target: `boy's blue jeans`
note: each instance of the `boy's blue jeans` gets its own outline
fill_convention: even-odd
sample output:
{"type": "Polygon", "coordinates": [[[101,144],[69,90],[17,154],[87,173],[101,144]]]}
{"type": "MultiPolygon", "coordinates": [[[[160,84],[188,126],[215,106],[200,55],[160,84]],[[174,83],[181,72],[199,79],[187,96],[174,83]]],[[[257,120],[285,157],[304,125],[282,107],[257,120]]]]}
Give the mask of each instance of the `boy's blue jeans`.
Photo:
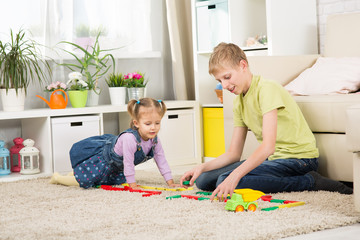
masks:
{"type": "MultiPolygon", "coordinates": [[[[314,179],[308,172],[317,170],[318,166],[318,158],[313,158],[311,159],[286,159],[266,160],[256,168],[243,177],[237,185],[236,189],[245,188],[249,188],[262,191],[266,193],[285,192],[311,190],[314,186],[314,179]]],[[[230,175],[233,170],[242,164],[246,160],[243,160],[218,169],[202,173],[197,179],[196,182],[197,187],[205,191],[214,191],[217,186],[223,182],[228,175],[230,175]]]]}

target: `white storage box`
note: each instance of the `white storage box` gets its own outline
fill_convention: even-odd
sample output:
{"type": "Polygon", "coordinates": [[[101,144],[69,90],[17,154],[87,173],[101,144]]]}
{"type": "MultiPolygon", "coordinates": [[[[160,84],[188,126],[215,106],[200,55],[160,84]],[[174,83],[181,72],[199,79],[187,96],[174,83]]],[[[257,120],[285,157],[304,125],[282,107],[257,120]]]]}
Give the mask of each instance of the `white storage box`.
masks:
{"type": "Polygon", "coordinates": [[[63,117],[51,118],[52,138],[53,162],[53,172],[60,172],[64,173],[71,172],[72,170],[70,159],[69,152],[73,144],[81,140],[91,136],[100,135],[100,117],[91,115],[92,116],[85,116],[63,117]]]}
{"type": "Polygon", "coordinates": [[[215,46],[222,42],[229,42],[229,23],[228,8],[228,4],[227,0],[211,0],[209,1],[203,1],[197,2],[196,6],[197,38],[197,47],[199,52],[211,52],[215,46]]]}
{"type": "Polygon", "coordinates": [[[195,118],[193,109],[185,109],[181,110],[168,110],[163,118],[161,123],[161,127],[160,131],[158,135],[162,144],[165,154],[165,156],[170,166],[171,165],[181,165],[193,163],[196,156],[195,143],[195,118]]]}

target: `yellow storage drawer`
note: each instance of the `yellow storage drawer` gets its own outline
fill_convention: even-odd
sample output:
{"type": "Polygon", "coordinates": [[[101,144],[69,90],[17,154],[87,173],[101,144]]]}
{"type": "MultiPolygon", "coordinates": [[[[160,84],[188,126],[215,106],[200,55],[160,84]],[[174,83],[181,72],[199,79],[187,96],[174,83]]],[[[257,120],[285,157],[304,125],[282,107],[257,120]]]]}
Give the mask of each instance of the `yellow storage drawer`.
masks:
{"type": "Polygon", "coordinates": [[[202,109],[203,111],[203,121],[204,153],[204,157],[210,157],[215,158],[219,156],[225,152],[224,128],[223,108],[210,107],[206,107],[202,109]]]}

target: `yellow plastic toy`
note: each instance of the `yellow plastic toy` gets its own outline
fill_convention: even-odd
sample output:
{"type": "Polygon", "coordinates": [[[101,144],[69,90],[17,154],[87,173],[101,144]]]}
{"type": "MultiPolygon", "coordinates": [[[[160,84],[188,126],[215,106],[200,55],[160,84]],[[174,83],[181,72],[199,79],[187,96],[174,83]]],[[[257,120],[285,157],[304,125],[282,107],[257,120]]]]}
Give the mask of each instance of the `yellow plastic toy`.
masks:
{"type": "Polygon", "coordinates": [[[257,209],[258,205],[256,201],[257,200],[262,196],[266,194],[262,192],[257,190],[247,189],[236,189],[232,195],[231,199],[229,199],[226,203],[225,209],[229,211],[241,212],[246,210],[254,212],[257,209]]]}

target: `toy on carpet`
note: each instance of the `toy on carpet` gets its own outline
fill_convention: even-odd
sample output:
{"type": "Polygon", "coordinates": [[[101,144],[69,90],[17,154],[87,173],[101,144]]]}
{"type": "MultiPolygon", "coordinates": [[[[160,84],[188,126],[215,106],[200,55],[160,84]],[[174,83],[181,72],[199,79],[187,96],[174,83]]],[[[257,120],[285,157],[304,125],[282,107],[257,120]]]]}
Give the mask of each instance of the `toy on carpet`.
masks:
{"type": "Polygon", "coordinates": [[[128,186],[124,186],[124,188],[114,187],[107,185],[101,185],[100,188],[105,190],[114,191],[128,191],[130,192],[145,193],[141,196],[144,197],[148,197],[154,195],[159,195],[163,192],[157,191],[149,191],[133,189],[132,188],[128,186]]]}
{"type": "Polygon", "coordinates": [[[266,208],[262,208],[261,211],[270,211],[275,210],[281,208],[288,208],[293,207],[300,206],[305,204],[305,202],[299,201],[283,200],[279,199],[272,199],[272,197],[271,195],[267,195],[265,196],[261,196],[261,199],[264,201],[272,202],[277,203],[281,203],[283,204],[271,207],[266,208]]]}
{"type": "Polygon", "coordinates": [[[205,200],[209,200],[210,198],[198,196],[188,195],[176,195],[172,196],[166,197],[166,199],[184,198],[192,199],[200,201],[205,200]]]}
{"type": "MultiPolygon", "coordinates": [[[[172,199],[181,198],[185,198],[197,200],[201,201],[204,200],[210,200],[210,198],[208,197],[197,196],[191,195],[176,195],[172,196],[166,197],[166,199],[172,199]]],[[[202,192],[198,191],[200,192],[196,192],[196,194],[209,196],[210,194],[211,196],[212,192],[202,192]]],[[[216,196],[214,200],[218,200],[218,199],[216,196]]],[[[227,200],[228,199],[225,199],[225,203],[227,200]]],[[[228,196],[227,198],[229,199],[230,197],[228,196]]]]}
{"type": "MultiPolygon", "coordinates": [[[[236,189],[229,200],[229,196],[225,200],[226,204],[225,209],[229,211],[242,212],[246,210],[254,212],[258,208],[258,204],[256,201],[259,199],[270,202],[275,203],[281,203],[281,205],[274,206],[272,207],[262,208],[261,211],[270,211],[275,210],[281,208],[288,208],[293,207],[300,206],[306,203],[301,201],[296,201],[277,199],[273,199],[271,195],[266,195],[262,192],[257,190],[247,189],[236,189]]],[[[133,189],[126,184],[123,184],[123,188],[108,186],[110,185],[104,185],[96,186],[102,189],[112,191],[127,191],[132,192],[143,193],[142,197],[148,197],[154,195],[159,195],[163,192],[159,191],[153,191],[133,189]]],[[[192,199],[200,201],[204,200],[208,200],[211,198],[202,196],[184,195],[174,195],[166,197],[166,199],[172,199],[183,198],[192,199]]],[[[209,196],[213,193],[210,192],[196,192],[196,194],[205,195],[209,196]]],[[[143,188],[146,187],[152,189],[162,190],[167,188],[160,188],[144,186],[138,186],[143,188]]],[[[185,191],[183,190],[176,190],[179,191],[185,191]]],[[[215,200],[219,200],[216,197],[215,200]]]]}
{"type": "MultiPolygon", "coordinates": [[[[184,191],[193,190],[192,186],[191,188],[168,188],[158,187],[146,186],[142,185],[138,185],[138,187],[145,189],[159,190],[164,191],[184,191]]],[[[130,186],[126,183],[123,183],[125,184],[121,184],[124,186],[130,186]]]]}
{"type": "Polygon", "coordinates": [[[275,203],[281,203],[281,205],[273,206],[274,207],[261,208],[261,211],[270,211],[275,210],[281,208],[288,208],[293,207],[300,206],[306,203],[301,201],[296,201],[277,199],[273,199],[271,195],[266,195],[260,191],[249,189],[236,189],[230,200],[229,199],[226,203],[225,209],[230,211],[241,212],[246,210],[250,211],[254,211],[258,208],[258,204],[256,201],[259,199],[270,202],[275,203]]]}
{"type": "Polygon", "coordinates": [[[233,193],[231,199],[226,202],[225,209],[229,211],[242,212],[246,210],[254,212],[257,208],[259,203],[255,202],[262,196],[266,194],[260,191],[249,189],[235,189],[233,193]]]}

